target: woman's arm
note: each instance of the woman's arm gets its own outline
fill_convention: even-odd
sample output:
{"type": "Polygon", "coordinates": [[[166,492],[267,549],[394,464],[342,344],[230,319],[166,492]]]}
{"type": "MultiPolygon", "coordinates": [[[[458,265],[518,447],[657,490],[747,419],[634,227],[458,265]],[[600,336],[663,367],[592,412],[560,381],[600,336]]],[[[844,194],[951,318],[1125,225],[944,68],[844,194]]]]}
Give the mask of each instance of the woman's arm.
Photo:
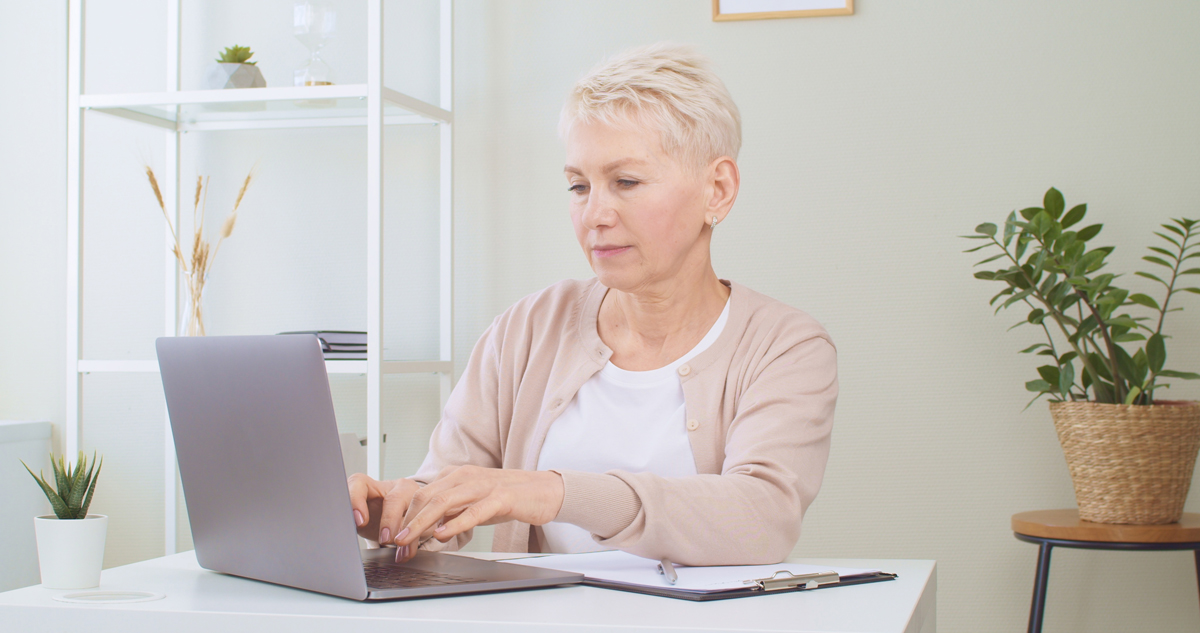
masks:
{"type": "Polygon", "coordinates": [[[650,558],[667,557],[680,564],[703,565],[775,563],[789,555],[799,536],[802,516],[817,494],[823,478],[837,393],[836,353],[829,340],[813,336],[773,356],[741,392],[735,415],[726,433],[722,473],[669,479],[648,473],[613,472],[598,474],[564,471],[565,500],[556,520],[573,523],[593,533],[601,544],[650,558]]]}

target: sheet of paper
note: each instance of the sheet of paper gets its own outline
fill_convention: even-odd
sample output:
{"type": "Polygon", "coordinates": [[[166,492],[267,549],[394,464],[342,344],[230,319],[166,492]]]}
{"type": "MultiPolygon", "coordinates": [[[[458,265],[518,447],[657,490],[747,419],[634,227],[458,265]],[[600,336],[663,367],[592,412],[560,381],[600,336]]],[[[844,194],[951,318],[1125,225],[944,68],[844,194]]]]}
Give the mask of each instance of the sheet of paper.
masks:
{"type": "Polygon", "coordinates": [[[683,591],[706,592],[747,588],[746,580],[767,578],[780,571],[798,575],[832,571],[844,576],[872,573],[879,570],[814,566],[796,563],[783,563],[768,565],[694,567],[675,565],[679,581],[672,586],[658,570],[658,561],[639,557],[619,550],[577,554],[562,554],[504,561],[510,563],[584,574],[588,579],[653,587],[665,587],[683,591]]]}

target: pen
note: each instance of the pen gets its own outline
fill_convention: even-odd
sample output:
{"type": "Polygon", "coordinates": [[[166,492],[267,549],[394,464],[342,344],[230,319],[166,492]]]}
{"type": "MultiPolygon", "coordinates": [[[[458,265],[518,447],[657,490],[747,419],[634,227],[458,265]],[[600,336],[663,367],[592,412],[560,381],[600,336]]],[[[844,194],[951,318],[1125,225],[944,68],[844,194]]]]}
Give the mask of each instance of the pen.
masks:
{"type": "Polygon", "coordinates": [[[662,558],[658,566],[659,573],[665,575],[670,584],[674,585],[678,582],[678,577],[675,569],[672,563],[666,558],[662,558]]]}

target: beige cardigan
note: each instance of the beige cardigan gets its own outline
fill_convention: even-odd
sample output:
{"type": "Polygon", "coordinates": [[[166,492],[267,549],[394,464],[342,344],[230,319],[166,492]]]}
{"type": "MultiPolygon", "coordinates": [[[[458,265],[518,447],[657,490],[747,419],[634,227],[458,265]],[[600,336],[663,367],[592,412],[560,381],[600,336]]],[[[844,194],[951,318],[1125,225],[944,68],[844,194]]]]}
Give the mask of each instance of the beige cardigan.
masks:
{"type": "MultiPolygon", "coordinates": [[[[561,471],[566,495],[556,520],[586,528],[602,544],[653,559],[665,557],[684,565],[764,564],[777,562],[789,555],[799,537],[802,516],[820,488],[828,456],[837,391],[836,351],[825,329],[807,314],[735,283],[725,282],[731,289],[728,323],[712,346],[678,369],[683,387],[691,447],[698,475],[678,478],[615,470],[604,474],[561,471]]],[[[535,470],[546,432],[581,386],[607,362],[612,352],[598,337],[597,314],[607,289],[594,279],[564,281],[524,298],[498,317],[479,340],[432,436],[428,457],[413,479],[427,484],[446,466],[469,464],[487,467],[535,470]]],[[[496,526],[494,551],[545,551],[540,529],[517,521],[496,526]]],[[[468,531],[446,545],[455,549],[471,539],[468,531]]],[[[440,550],[443,546],[431,539],[421,546],[440,550]]]]}

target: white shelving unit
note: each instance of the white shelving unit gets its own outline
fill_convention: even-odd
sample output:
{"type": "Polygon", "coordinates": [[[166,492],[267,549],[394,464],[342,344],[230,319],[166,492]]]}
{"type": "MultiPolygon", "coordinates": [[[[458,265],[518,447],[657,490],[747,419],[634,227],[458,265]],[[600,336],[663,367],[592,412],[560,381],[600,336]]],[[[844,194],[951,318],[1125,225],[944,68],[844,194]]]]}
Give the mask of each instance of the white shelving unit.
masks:
{"type": "MultiPolygon", "coordinates": [[[[368,475],[380,476],[382,455],[381,410],[381,379],[384,374],[438,373],[443,406],[453,381],[452,172],[452,0],[440,0],[439,39],[440,103],[429,103],[384,86],[383,0],[367,0],[367,80],[365,84],[196,91],[180,91],[180,0],[167,0],[166,92],[117,94],[86,94],[83,79],[85,44],[83,0],[69,0],[67,213],[67,351],[65,453],[73,456],[79,449],[83,432],[82,391],[84,374],[107,372],[159,372],[156,360],[83,360],[82,241],[84,202],[82,198],[84,114],[88,109],[163,129],[167,163],[160,184],[167,210],[179,224],[180,134],[217,130],[365,126],[367,133],[367,304],[368,360],[328,362],[329,373],[366,375],[368,475]],[[440,127],[439,202],[439,358],[419,361],[388,361],[383,359],[383,126],[432,123],[440,127]],[[215,111],[206,104],[255,103],[254,111],[215,111]],[[333,106],[318,109],[301,107],[297,102],[321,99],[333,106]]],[[[165,554],[176,554],[176,461],[170,426],[165,413],[164,485],[165,554]]],[[[164,228],[167,246],[163,250],[166,270],[164,336],[174,336],[178,322],[179,270],[169,247],[173,242],[169,230],[164,228]]]]}

